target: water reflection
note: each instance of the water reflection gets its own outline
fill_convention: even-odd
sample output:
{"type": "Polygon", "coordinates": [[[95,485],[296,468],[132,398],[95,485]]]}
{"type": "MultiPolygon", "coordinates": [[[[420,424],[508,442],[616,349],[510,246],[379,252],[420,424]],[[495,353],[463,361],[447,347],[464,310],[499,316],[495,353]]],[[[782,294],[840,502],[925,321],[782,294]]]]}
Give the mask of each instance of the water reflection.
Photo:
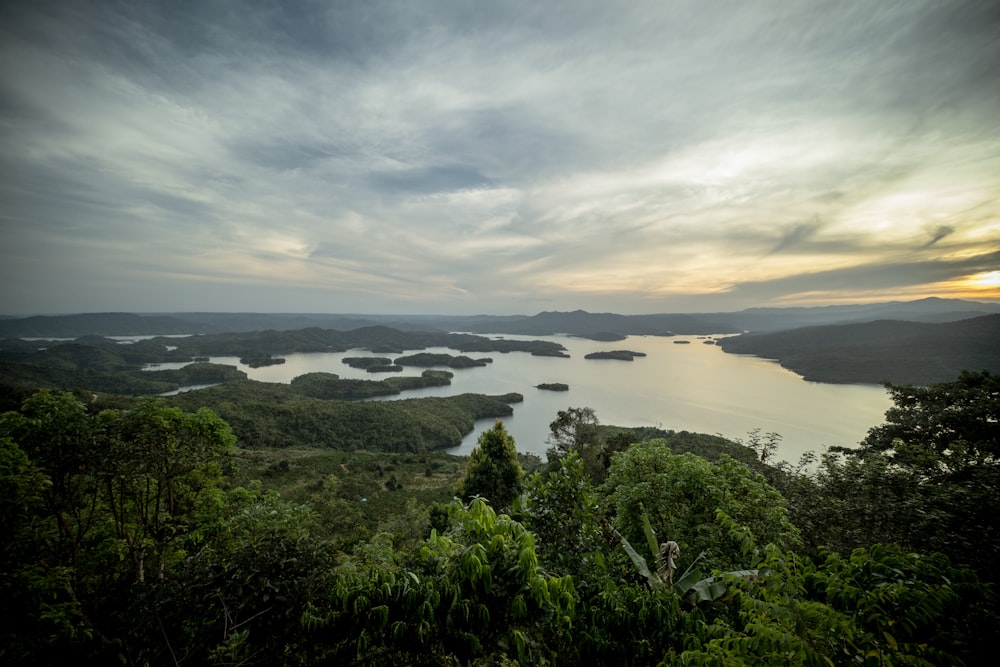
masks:
{"type": "MultiPolygon", "coordinates": [[[[602,423],[629,426],[648,425],[741,438],[754,429],[783,435],[778,457],[794,462],[806,450],[817,450],[827,445],[853,446],[864,437],[868,429],[881,423],[890,401],[882,387],[869,385],[837,385],[808,382],[770,361],[727,353],[697,337],[633,336],[624,341],[608,343],[561,336],[527,338],[558,341],[568,349],[571,358],[534,357],[524,353],[469,354],[476,358],[490,356],[494,362],[484,367],[455,370],[451,386],[422,389],[379,400],[429,396],[445,396],[468,392],[492,394],[521,393],[525,398],[504,421],[522,451],[544,455],[548,426],[560,409],[586,406],[594,409],[602,423]],[[628,348],[648,355],[631,361],[583,359],[588,352],[628,348]],[[568,383],[569,391],[557,392],[535,389],[541,383],[568,383]],[[674,344],[683,339],[693,344],[674,344]]],[[[293,377],[310,372],[330,372],[345,378],[379,379],[383,376],[342,364],[343,357],[370,354],[356,350],[343,353],[289,354],[284,364],[253,369],[239,363],[238,357],[212,357],[212,362],[237,366],[254,380],[288,383],[293,377]]],[[[482,420],[454,453],[469,453],[481,432],[492,425],[492,420],[482,420]]],[[[458,354],[455,350],[432,348],[425,351],[458,354]]],[[[417,375],[421,369],[407,368],[404,375],[417,375]]]]}

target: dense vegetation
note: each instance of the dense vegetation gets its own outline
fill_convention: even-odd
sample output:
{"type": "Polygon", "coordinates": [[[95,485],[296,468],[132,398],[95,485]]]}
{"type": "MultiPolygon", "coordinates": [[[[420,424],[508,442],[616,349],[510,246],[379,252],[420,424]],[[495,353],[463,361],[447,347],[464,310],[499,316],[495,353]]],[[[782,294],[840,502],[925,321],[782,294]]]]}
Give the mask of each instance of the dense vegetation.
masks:
{"type": "Polygon", "coordinates": [[[821,326],[769,333],[751,334],[719,339],[718,343],[726,352],[755,355],[778,360],[782,366],[802,375],[805,379],[824,382],[918,384],[950,381],[964,368],[1000,372],[1000,314],[944,323],[927,323],[887,320],[854,324],[821,326]]]}
{"type": "MultiPolygon", "coordinates": [[[[228,422],[244,447],[253,448],[315,447],[354,451],[421,452],[459,446],[464,435],[472,431],[476,420],[513,414],[510,404],[523,400],[519,394],[492,396],[477,394],[463,394],[451,397],[432,397],[386,401],[357,401],[329,400],[339,389],[319,399],[309,394],[321,394],[329,388],[376,386],[408,381],[405,377],[389,378],[380,382],[360,380],[336,380],[327,386],[322,374],[307,374],[305,380],[287,385],[246,380],[170,397],[169,403],[191,410],[207,406],[228,422]]],[[[434,382],[438,372],[427,371],[423,378],[414,378],[423,384],[434,382]]]]}
{"type": "MultiPolygon", "coordinates": [[[[600,340],[620,340],[629,335],[717,334],[752,329],[748,334],[719,338],[718,343],[726,352],[771,358],[810,380],[826,382],[918,384],[949,381],[965,368],[1000,372],[1000,314],[972,317],[997,308],[972,302],[927,300],[906,304],[885,304],[823,309],[768,309],[731,313],[692,315],[637,315],[595,314],[582,311],[543,313],[530,317],[419,318],[398,324],[403,329],[375,324],[342,330],[310,326],[294,329],[295,324],[351,325],[363,322],[343,316],[284,316],[201,314],[188,320],[117,314],[0,320],[0,329],[21,335],[33,332],[108,331],[114,324],[132,330],[182,331],[185,321],[191,322],[189,331],[215,330],[220,325],[244,326],[268,321],[281,329],[213,333],[179,338],[158,337],[126,345],[94,334],[68,342],[38,342],[9,338],[0,340],[0,374],[26,386],[81,387],[96,391],[130,393],[163,393],[151,379],[121,374],[148,364],[196,360],[216,356],[234,356],[256,365],[281,363],[282,355],[298,352],[338,352],[361,348],[380,355],[401,355],[405,351],[444,346],[464,353],[525,352],[540,356],[568,357],[562,345],[552,341],[506,340],[432,329],[433,325],[458,330],[544,335],[559,332],[600,340]],[[790,329],[814,321],[825,325],[790,329]],[[876,319],[889,316],[908,319],[876,319]]],[[[433,364],[466,367],[489,362],[462,356],[445,355],[433,364]]],[[[370,368],[372,372],[398,372],[405,363],[385,361],[370,368]]],[[[403,357],[430,364],[424,353],[403,357]]],[[[632,358],[615,350],[603,358],[632,358]]]]}
{"type": "Polygon", "coordinates": [[[400,357],[395,360],[395,365],[421,367],[444,366],[457,369],[486,366],[493,361],[489,358],[473,359],[463,355],[458,356],[446,354],[424,353],[419,353],[400,357]]]}
{"type": "Polygon", "coordinates": [[[434,409],[416,401],[406,420],[384,425],[385,438],[357,443],[345,435],[376,427],[357,413],[322,413],[313,428],[344,434],[344,441],[317,437],[297,421],[341,402],[274,393],[262,383],[237,382],[179,397],[176,406],[161,400],[80,400],[70,393],[37,392],[0,418],[1,629],[0,658],[5,664],[54,664],[73,654],[74,664],[446,665],[611,664],[634,665],[986,665],[998,638],[995,555],[1000,547],[1000,508],[995,493],[1000,476],[1000,376],[966,372],[955,381],[926,387],[891,386],[894,407],[856,450],[828,452],[799,466],[771,461],[779,435],[752,433],[742,446],[714,436],[601,426],[592,408],[569,408],[552,421],[549,462],[520,460],[501,422],[484,434],[469,462],[405,445],[393,429],[417,433],[434,409]],[[292,415],[285,449],[265,447],[251,435],[285,411],[292,415]]]}
{"type": "Polygon", "coordinates": [[[645,353],[627,350],[614,350],[610,351],[601,351],[589,353],[585,355],[585,359],[599,359],[597,360],[607,359],[629,361],[633,361],[635,357],[646,357],[645,353]]]}
{"type": "MultiPolygon", "coordinates": [[[[381,326],[375,326],[346,331],[312,328],[289,331],[265,331],[203,335],[177,338],[157,337],[124,345],[112,339],[96,336],[81,337],[71,342],[49,341],[42,342],[7,339],[0,341],[0,361],[12,364],[25,364],[37,367],[108,372],[132,369],[139,370],[143,365],[170,362],[186,362],[212,356],[231,356],[248,359],[266,360],[290,353],[343,352],[353,349],[367,349],[378,354],[387,353],[399,354],[406,350],[420,350],[430,347],[445,347],[464,352],[523,352],[543,356],[565,356],[564,346],[552,341],[498,340],[476,335],[435,332],[403,331],[381,326]]],[[[466,357],[443,356],[447,361],[462,364],[471,361],[466,357]]],[[[479,361],[476,365],[489,362],[479,361]]]]}
{"type": "Polygon", "coordinates": [[[927,298],[913,301],[818,307],[753,308],[737,312],[682,314],[621,315],[612,313],[566,312],[543,312],[532,316],[518,315],[509,316],[357,315],[318,313],[174,313],[164,316],[117,313],[0,318],[0,337],[49,337],[72,338],[85,335],[136,335],[197,334],[272,330],[283,331],[316,327],[324,329],[352,330],[374,326],[386,326],[402,330],[427,331],[452,331],[544,335],[561,333],[605,341],[623,340],[626,335],[648,335],[732,333],[743,331],[778,331],[809,326],[865,322],[888,319],[921,322],[955,321],[1000,312],[998,304],[949,299],[927,298]]]}

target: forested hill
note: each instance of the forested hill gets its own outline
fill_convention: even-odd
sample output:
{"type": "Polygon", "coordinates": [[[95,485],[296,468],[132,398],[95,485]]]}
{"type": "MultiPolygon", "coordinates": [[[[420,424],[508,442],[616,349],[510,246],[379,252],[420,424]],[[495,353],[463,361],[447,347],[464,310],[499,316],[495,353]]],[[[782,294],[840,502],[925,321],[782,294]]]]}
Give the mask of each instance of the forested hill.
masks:
{"type": "Polygon", "coordinates": [[[856,324],[809,327],[773,333],[751,333],[720,340],[718,344],[727,352],[753,355],[777,360],[783,366],[812,381],[849,383],[862,382],[924,385],[929,383],[949,381],[964,370],[1000,372],[1000,315],[989,315],[955,322],[927,323],[886,320],[856,324]]]}
{"type": "Polygon", "coordinates": [[[610,313],[592,313],[580,310],[569,312],[543,312],[531,317],[520,319],[508,318],[502,321],[483,321],[468,329],[472,331],[529,335],[547,335],[563,333],[584,337],[606,339],[622,338],[627,335],[652,335],[734,333],[741,330],[723,321],[707,321],[697,315],[676,314],[625,315],[610,313]]]}
{"type": "Polygon", "coordinates": [[[907,302],[892,302],[816,307],[752,308],[736,312],[694,313],[689,314],[675,313],[639,315],[623,315],[611,313],[592,313],[580,310],[569,312],[544,312],[528,317],[491,318],[486,316],[468,318],[468,322],[431,319],[438,327],[472,332],[535,335],[562,333],[586,337],[612,339],[612,333],[620,339],[627,335],[704,335],[747,331],[764,332],[787,330],[808,326],[858,323],[892,319],[919,322],[947,322],[1000,313],[1000,304],[931,297],[907,302]]]}
{"type": "Polygon", "coordinates": [[[4,319],[0,320],[0,338],[23,337],[40,337],[73,338],[85,335],[114,336],[162,335],[205,333],[216,330],[209,327],[195,327],[192,323],[173,316],[153,316],[119,312],[64,315],[38,316],[4,319]]]}
{"type": "Polygon", "coordinates": [[[0,338],[29,337],[73,338],[90,335],[109,336],[224,333],[229,332],[286,331],[316,328],[346,331],[379,325],[406,331],[463,332],[532,335],[566,334],[605,340],[619,340],[628,335],[696,335],[787,330],[807,326],[856,323],[890,319],[920,322],[947,322],[1000,313],[1000,304],[950,299],[926,298],[912,301],[815,307],[753,308],[735,312],[695,313],[671,313],[632,315],[605,313],[549,311],[531,315],[480,315],[466,316],[373,314],[188,312],[143,314],[107,313],[0,318],[0,338]]]}

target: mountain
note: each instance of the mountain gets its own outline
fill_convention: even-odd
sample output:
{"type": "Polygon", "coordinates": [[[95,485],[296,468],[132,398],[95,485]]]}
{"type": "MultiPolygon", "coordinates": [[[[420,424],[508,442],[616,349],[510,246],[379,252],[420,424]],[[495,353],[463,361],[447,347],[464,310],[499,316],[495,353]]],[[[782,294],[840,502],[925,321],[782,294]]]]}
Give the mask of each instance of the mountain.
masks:
{"type": "Polygon", "coordinates": [[[0,338],[29,337],[72,338],[87,335],[110,336],[160,335],[203,333],[214,331],[210,328],[198,326],[170,315],[152,316],[127,313],[92,313],[86,314],[43,316],[34,316],[22,318],[0,319],[0,338]]]}
{"type": "Polygon", "coordinates": [[[811,327],[768,333],[751,333],[719,340],[718,344],[727,352],[752,355],[777,360],[782,366],[802,375],[806,380],[826,382],[916,384],[953,381],[962,370],[1000,372],[1000,313],[952,322],[934,323],[891,320],[811,327]]]}
{"type": "Polygon", "coordinates": [[[932,297],[908,302],[893,302],[817,307],[753,308],[735,312],[699,314],[699,318],[709,322],[720,322],[735,326],[744,331],[777,331],[819,325],[857,323],[884,320],[899,320],[917,322],[949,322],[1000,313],[1000,304],[932,297]]]}
{"type": "Polygon", "coordinates": [[[627,335],[700,335],[730,333],[779,331],[809,326],[866,322],[891,319],[918,322],[944,322],[1000,313],[1000,304],[935,298],[914,301],[822,307],[754,308],[736,312],[683,314],[679,313],[628,315],[605,313],[547,311],[532,315],[497,316],[484,314],[471,316],[368,314],[187,312],[135,314],[107,313],[9,318],[0,317],[0,338],[25,337],[48,337],[71,338],[83,335],[153,335],[295,330],[313,327],[345,331],[371,326],[387,326],[398,330],[536,335],[567,334],[604,340],[622,339],[627,335]]]}
{"type": "Polygon", "coordinates": [[[470,331],[482,333],[498,333],[528,335],[542,335],[567,334],[585,337],[598,337],[606,340],[613,334],[620,338],[629,335],[652,335],[734,333],[738,330],[730,325],[705,322],[695,315],[683,314],[625,315],[606,313],[593,313],[578,310],[570,312],[543,312],[533,316],[519,319],[509,318],[505,321],[493,321],[470,323],[470,331]]]}

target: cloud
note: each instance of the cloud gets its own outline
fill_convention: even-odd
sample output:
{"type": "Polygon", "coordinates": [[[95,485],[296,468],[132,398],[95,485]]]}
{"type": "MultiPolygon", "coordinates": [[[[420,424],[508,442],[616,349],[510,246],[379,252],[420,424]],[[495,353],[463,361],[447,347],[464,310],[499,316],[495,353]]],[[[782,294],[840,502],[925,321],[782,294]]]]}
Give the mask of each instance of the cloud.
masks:
{"type": "Polygon", "coordinates": [[[948,225],[942,225],[933,230],[931,239],[927,242],[926,246],[931,246],[955,232],[955,228],[948,225]]]}
{"type": "Polygon", "coordinates": [[[350,303],[368,310],[509,311],[531,305],[657,310],[677,303],[696,308],[705,295],[741,306],[795,299],[843,298],[942,289],[940,281],[1000,244],[1000,138],[994,116],[1000,105],[1000,17],[987,3],[820,3],[577,2],[570,7],[524,2],[260,2],[8,3],[0,8],[0,213],[3,232],[0,311],[163,310],[169,302],[181,309],[338,310],[350,303]],[[32,280],[43,266],[51,282],[32,280]]]}

